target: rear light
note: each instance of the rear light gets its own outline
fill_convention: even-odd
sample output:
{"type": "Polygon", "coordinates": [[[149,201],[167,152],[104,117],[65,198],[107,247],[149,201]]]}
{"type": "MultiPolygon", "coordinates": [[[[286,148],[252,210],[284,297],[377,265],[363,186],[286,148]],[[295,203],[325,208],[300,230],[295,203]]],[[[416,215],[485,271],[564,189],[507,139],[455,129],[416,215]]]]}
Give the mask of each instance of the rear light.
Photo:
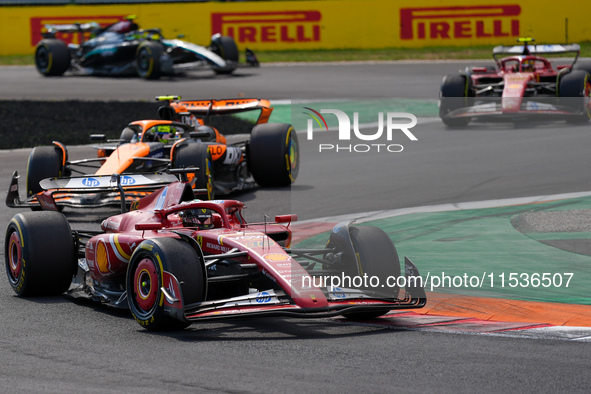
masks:
{"type": "Polygon", "coordinates": [[[98,149],[97,152],[97,157],[100,158],[107,157],[106,152],[106,150],[104,149],[98,149]]]}

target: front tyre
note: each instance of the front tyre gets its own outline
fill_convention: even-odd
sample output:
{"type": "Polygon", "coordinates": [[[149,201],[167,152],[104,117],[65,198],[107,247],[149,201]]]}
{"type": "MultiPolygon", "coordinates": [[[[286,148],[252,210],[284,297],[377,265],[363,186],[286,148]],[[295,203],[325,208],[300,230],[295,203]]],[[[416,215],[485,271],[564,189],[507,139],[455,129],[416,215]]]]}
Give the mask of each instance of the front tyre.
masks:
{"type": "Polygon", "coordinates": [[[589,121],[591,118],[591,76],[586,70],[574,70],[560,78],[559,83],[559,97],[567,99],[566,105],[571,107],[576,114],[568,117],[567,120],[571,123],[583,123],[589,121]]]}
{"type": "Polygon", "coordinates": [[[139,76],[145,79],[157,79],[162,75],[161,62],[161,57],[164,52],[164,48],[161,43],[154,41],[143,41],[138,47],[136,53],[136,69],[139,76]]]}
{"type": "Polygon", "coordinates": [[[248,163],[249,169],[257,183],[262,186],[273,187],[281,187],[288,186],[295,182],[299,171],[299,146],[297,136],[294,128],[289,124],[261,124],[255,126],[252,131],[250,141],[248,147],[248,163]]]}
{"type": "Polygon", "coordinates": [[[29,156],[27,168],[27,196],[29,197],[43,191],[39,183],[43,179],[62,176],[62,173],[64,168],[62,154],[57,146],[43,146],[33,148],[29,156]]]}
{"type": "Polygon", "coordinates": [[[20,213],[14,216],[9,223],[5,238],[5,262],[9,283],[18,296],[48,296],[60,294],[68,290],[76,268],[76,251],[69,224],[63,214],[50,211],[20,213]]]}
{"type": "Polygon", "coordinates": [[[45,76],[61,76],[67,71],[70,66],[70,54],[66,43],[58,39],[43,39],[37,44],[35,52],[35,64],[39,73],[45,76]]]}
{"type": "Polygon", "coordinates": [[[471,79],[464,75],[448,75],[443,78],[440,90],[440,102],[439,113],[443,123],[449,127],[455,128],[467,126],[470,121],[470,117],[460,117],[456,118],[449,115],[452,111],[469,106],[468,98],[471,94],[471,79]]]}
{"type": "Polygon", "coordinates": [[[239,52],[236,44],[233,38],[229,36],[214,35],[211,42],[210,47],[211,51],[219,56],[226,61],[228,67],[215,69],[214,70],[216,73],[222,75],[227,74],[231,74],[235,69],[235,67],[239,60],[239,52]]]}
{"type": "MultiPolygon", "coordinates": [[[[355,226],[350,228],[351,241],[355,252],[357,256],[357,260],[362,276],[373,277],[379,278],[380,287],[376,289],[372,288],[366,289],[371,291],[386,289],[386,293],[380,296],[394,299],[398,298],[400,288],[396,285],[382,288],[381,286],[387,286],[388,278],[398,278],[401,274],[399,258],[395,247],[391,240],[385,232],[379,228],[371,226],[355,226]]],[[[355,312],[342,315],[350,320],[362,320],[374,318],[386,314],[390,309],[378,309],[378,310],[367,312],[355,312]]]]}
{"type": "Polygon", "coordinates": [[[185,305],[203,301],[206,295],[204,265],[199,253],[189,243],[171,238],[157,238],[144,241],[138,246],[132,255],[128,267],[126,279],[127,298],[132,315],[141,326],[152,331],[178,330],[186,327],[191,323],[184,318],[184,314],[175,318],[166,312],[166,301],[162,288],[170,285],[163,281],[165,271],[175,276],[180,284],[182,293],[174,295],[185,305]]]}

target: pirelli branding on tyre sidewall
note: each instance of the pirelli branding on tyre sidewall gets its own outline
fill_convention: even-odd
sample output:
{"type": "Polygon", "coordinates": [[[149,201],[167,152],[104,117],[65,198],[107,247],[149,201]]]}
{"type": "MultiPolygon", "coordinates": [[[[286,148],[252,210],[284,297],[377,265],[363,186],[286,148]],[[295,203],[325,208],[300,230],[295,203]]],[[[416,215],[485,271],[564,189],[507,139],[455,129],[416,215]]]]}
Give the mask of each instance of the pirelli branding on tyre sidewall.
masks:
{"type": "MultiPolygon", "coordinates": [[[[247,47],[254,50],[415,47],[434,46],[511,45],[517,37],[532,36],[539,42],[579,42],[589,39],[588,15],[581,8],[581,0],[562,0],[559,7],[554,0],[511,0],[507,1],[487,0],[476,2],[472,0],[369,0],[321,0],[316,1],[244,2],[200,2],[165,4],[152,3],[144,4],[3,7],[0,16],[0,55],[30,54],[41,37],[45,25],[96,22],[102,26],[121,20],[128,15],[135,15],[140,28],[161,28],[165,37],[174,38],[182,34],[184,40],[205,46],[209,45],[210,35],[219,33],[233,37],[241,50],[247,47]]],[[[58,37],[69,43],[79,43],[80,37],[76,34],[62,34],[58,37]]]]}

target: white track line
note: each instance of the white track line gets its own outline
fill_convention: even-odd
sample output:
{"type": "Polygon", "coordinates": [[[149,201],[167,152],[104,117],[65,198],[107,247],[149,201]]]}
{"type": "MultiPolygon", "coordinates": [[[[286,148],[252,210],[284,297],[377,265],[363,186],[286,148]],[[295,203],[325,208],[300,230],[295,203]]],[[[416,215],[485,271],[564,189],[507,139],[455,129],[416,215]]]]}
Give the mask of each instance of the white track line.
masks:
{"type": "Polygon", "coordinates": [[[299,221],[296,223],[312,223],[316,222],[327,223],[336,223],[347,220],[353,220],[359,223],[416,213],[426,213],[455,211],[471,209],[481,209],[502,207],[546,202],[551,201],[591,196],[591,190],[584,192],[579,192],[537,196],[490,200],[449,204],[445,204],[406,208],[391,210],[384,210],[362,213],[349,214],[313,219],[299,221]]]}

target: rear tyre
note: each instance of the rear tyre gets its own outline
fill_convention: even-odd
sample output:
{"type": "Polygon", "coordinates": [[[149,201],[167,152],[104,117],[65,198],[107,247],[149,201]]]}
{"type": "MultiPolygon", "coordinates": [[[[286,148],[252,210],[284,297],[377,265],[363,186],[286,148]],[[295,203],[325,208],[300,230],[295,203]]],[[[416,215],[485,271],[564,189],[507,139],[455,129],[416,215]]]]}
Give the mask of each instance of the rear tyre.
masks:
{"type": "Polygon", "coordinates": [[[195,181],[192,187],[202,191],[195,191],[195,197],[203,199],[211,200],[215,198],[214,187],[214,169],[212,156],[207,144],[189,142],[181,145],[176,148],[174,152],[172,167],[179,168],[198,167],[199,171],[195,174],[187,174],[190,182],[195,181]]]}
{"type": "Polygon", "coordinates": [[[164,48],[161,43],[153,41],[143,41],[138,47],[136,53],[136,69],[139,76],[145,79],[157,79],[162,75],[160,58],[164,52],[164,48]]]}
{"type": "Polygon", "coordinates": [[[39,184],[40,181],[47,178],[58,177],[62,176],[63,168],[63,160],[59,148],[55,146],[44,146],[40,147],[35,147],[30,154],[27,169],[27,196],[35,195],[43,190],[39,184]]]}
{"type": "Polygon", "coordinates": [[[471,95],[470,78],[463,75],[448,75],[444,77],[440,90],[440,103],[439,114],[444,124],[450,127],[466,127],[470,121],[469,117],[456,118],[450,117],[449,113],[457,109],[465,107],[469,105],[468,98],[471,95]]]}
{"type": "Polygon", "coordinates": [[[589,73],[584,70],[574,70],[569,73],[561,77],[559,81],[559,97],[566,98],[566,105],[571,106],[575,112],[580,113],[579,115],[568,116],[567,121],[570,123],[583,123],[589,121],[591,118],[591,78],[589,73]]]}
{"type": "Polygon", "coordinates": [[[590,74],[591,74],[591,61],[589,60],[578,60],[573,66],[573,70],[583,70],[590,74]]]}
{"type": "Polygon", "coordinates": [[[121,133],[120,138],[121,142],[122,141],[125,143],[130,143],[135,134],[134,130],[128,127],[126,127],[126,129],[125,127],[121,133]]]}
{"type": "Polygon", "coordinates": [[[297,136],[293,127],[289,124],[261,124],[255,126],[252,131],[250,141],[248,147],[248,162],[249,170],[258,184],[262,186],[273,187],[282,187],[291,185],[296,180],[299,170],[299,148],[297,136]]]}
{"type": "Polygon", "coordinates": [[[181,294],[176,294],[175,297],[182,300],[183,306],[203,301],[206,296],[206,283],[202,260],[199,254],[189,243],[171,238],[158,238],[144,241],[138,246],[132,255],[128,267],[126,279],[126,285],[129,306],[132,314],[138,323],[144,328],[154,331],[179,330],[189,326],[190,322],[184,319],[184,313],[176,319],[165,312],[165,297],[161,289],[170,285],[163,282],[164,270],[176,277],[180,285],[181,294]]]}
{"type": "Polygon", "coordinates": [[[213,36],[210,46],[211,50],[218,55],[231,64],[229,67],[221,69],[214,69],[215,73],[222,75],[227,74],[231,74],[235,69],[235,65],[239,60],[239,52],[236,44],[233,38],[229,36],[213,36]]]}
{"type": "Polygon", "coordinates": [[[48,296],[60,294],[68,290],[76,268],[76,251],[69,224],[63,214],[50,211],[30,212],[16,214],[9,223],[5,238],[5,262],[9,283],[18,296],[48,296]]]}
{"type": "Polygon", "coordinates": [[[37,44],[35,54],[35,64],[39,73],[45,76],[60,76],[64,74],[70,66],[70,54],[66,43],[58,39],[44,39],[37,44]]]}
{"type": "MultiPolygon", "coordinates": [[[[359,227],[350,227],[350,234],[353,247],[358,257],[358,263],[363,271],[361,274],[370,277],[374,276],[379,278],[380,284],[386,286],[388,276],[398,278],[401,274],[399,258],[396,249],[394,245],[386,233],[379,228],[371,226],[361,226],[359,227]]],[[[379,309],[371,312],[355,312],[342,315],[350,320],[362,320],[374,318],[385,314],[391,309],[379,309]]],[[[400,290],[398,286],[387,287],[387,293],[382,296],[392,298],[397,298],[400,290]]],[[[377,290],[370,287],[369,290],[377,290]]]]}

